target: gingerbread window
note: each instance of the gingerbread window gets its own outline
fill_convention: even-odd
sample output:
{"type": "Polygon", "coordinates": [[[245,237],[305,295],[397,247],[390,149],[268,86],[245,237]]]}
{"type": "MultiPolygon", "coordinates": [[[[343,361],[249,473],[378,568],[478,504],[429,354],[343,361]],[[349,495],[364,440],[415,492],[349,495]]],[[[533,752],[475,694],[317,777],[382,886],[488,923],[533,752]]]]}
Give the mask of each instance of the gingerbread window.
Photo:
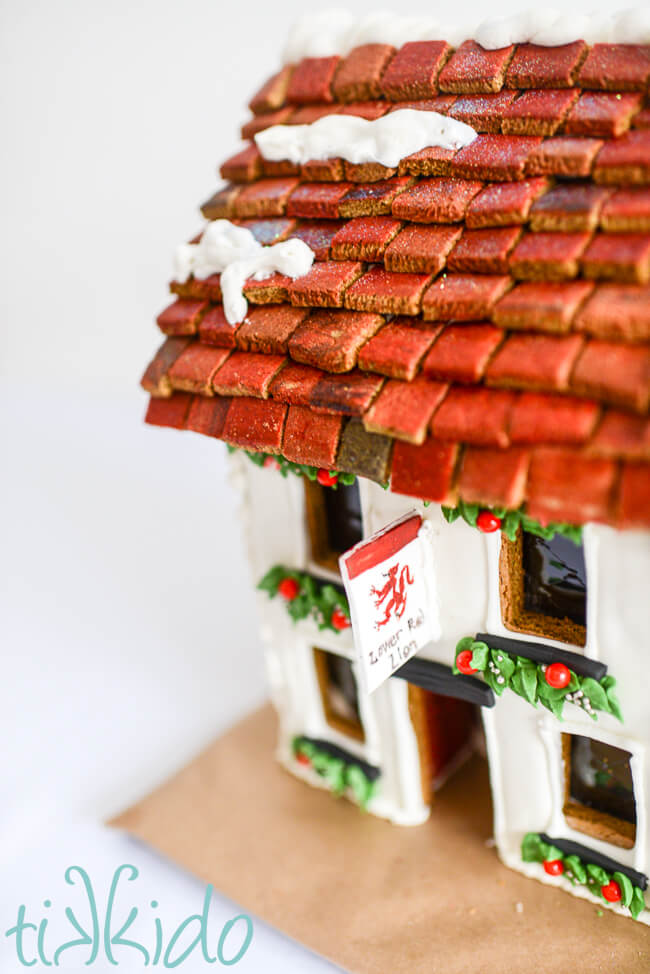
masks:
{"type": "Polygon", "coordinates": [[[633,847],[636,839],[636,806],[630,760],[632,755],[626,750],[581,735],[563,734],[562,738],[565,781],[565,791],[563,813],[569,825],[576,830],[614,845],[628,849],[633,847]]]}
{"type": "Polygon", "coordinates": [[[503,536],[500,563],[500,589],[502,617],[506,627],[514,631],[541,636],[575,645],[584,645],[586,641],[586,615],[587,581],[583,546],[558,532],[549,540],[521,530],[513,543],[503,536]]]}
{"type": "Polygon", "coordinates": [[[338,557],[363,538],[361,506],[358,482],[349,485],[339,484],[334,488],[305,479],[306,512],[312,560],[316,565],[338,573],[338,557]]]}
{"type": "Polygon", "coordinates": [[[358,687],[351,663],[347,658],[318,648],[313,648],[314,658],[325,718],[329,726],[342,733],[358,740],[364,740],[364,732],[360,717],[358,698],[358,687]]]}

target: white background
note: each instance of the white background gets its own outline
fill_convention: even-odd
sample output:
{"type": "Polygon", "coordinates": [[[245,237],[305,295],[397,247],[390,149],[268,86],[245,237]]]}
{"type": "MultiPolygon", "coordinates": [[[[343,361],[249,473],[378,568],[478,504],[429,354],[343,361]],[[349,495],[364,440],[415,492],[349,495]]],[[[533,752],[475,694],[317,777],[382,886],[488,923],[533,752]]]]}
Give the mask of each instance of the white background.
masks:
{"type": "MultiPolygon", "coordinates": [[[[299,0],[224,4],[213,0],[40,0],[3,0],[0,10],[1,254],[1,501],[0,862],[0,950],[19,901],[40,901],[61,884],[62,867],[85,856],[105,880],[125,855],[115,837],[75,825],[80,820],[99,821],[141,797],[266,695],[251,586],[235,514],[236,498],[227,486],[223,446],[205,438],[142,427],[145,397],[138,389],[138,379],[160,339],[151,321],[167,301],[172,248],[201,227],[197,206],[217,188],[216,164],[236,150],[246,101],[277,66],[287,27],[306,6],[299,0]]],[[[240,971],[267,970],[318,970],[318,964],[261,928],[240,971]]],[[[174,903],[198,910],[197,892],[189,881],[141,851],[137,854],[174,903]]],[[[520,3],[455,3],[441,14],[511,12],[520,3]]],[[[407,13],[431,13],[431,3],[414,1],[407,13]]],[[[360,13],[375,4],[357,3],[360,13]]]]}

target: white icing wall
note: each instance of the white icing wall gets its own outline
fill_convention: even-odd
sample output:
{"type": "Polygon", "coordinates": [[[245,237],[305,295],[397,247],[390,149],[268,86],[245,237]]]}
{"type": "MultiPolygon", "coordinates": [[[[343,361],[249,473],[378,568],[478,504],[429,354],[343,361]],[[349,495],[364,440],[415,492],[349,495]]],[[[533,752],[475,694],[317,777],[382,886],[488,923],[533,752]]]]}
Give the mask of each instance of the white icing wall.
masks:
{"type": "MultiPolygon", "coordinates": [[[[502,626],[499,603],[499,534],[486,535],[458,520],[448,525],[437,505],[424,506],[421,502],[386,491],[367,480],[359,480],[365,532],[367,536],[414,508],[432,524],[434,564],[442,634],[440,640],[425,647],[419,655],[451,666],[458,639],[482,631],[559,646],[603,661],[617,680],[625,725],[601,712],[595,722],[576,706],[565,704],[563,723],[542,708],[536,709],[508,690],[491,709],[483,709],[495,818],[495,835],[500,856],[509,866],[582,895],[591,895],[561,879],[548,877],[538,864],[522,864],[519,848],[524,832],[539,831],[576,841],[650,875],[650,607],[647,590],[650,567],[650,535],[640,532],[621,532],[591,524],[583,531],[588,590],[586,647],[576,647],[514,633],[502,626]],[[562,732],[582,734],[630,751],[637,802],[637,840],[633,850],[623,850],[570,829],[563,818],[562,732]]],[[[409,717],[406,680],[390,679],[373,694],[359,700],[366,741],[358,742],[332,729],[325,720],[312,655],[314,645],[355,660],[351,633],[321,632],[308,620],[293,625],[281,600],[260,594],[259,603],[272,695],[280,716],[279,759],[293,772],[321,785],[321,779],[293,762],[290,745],[293,734],[327,738],[382,769],[381,786],[369,809],[400,824],[417,824],[429,814],[422,801],[416,737],[409,717]]],[[[244,513],[255,581],[278,562],[328,576],[309,563],[302,480],[292,475],[284,480],[276,471],[259,468],[237,455],[234,465],[245,495],[244,513]]],[[[650,923],[648,910],[642,920],[650,923]]]]}

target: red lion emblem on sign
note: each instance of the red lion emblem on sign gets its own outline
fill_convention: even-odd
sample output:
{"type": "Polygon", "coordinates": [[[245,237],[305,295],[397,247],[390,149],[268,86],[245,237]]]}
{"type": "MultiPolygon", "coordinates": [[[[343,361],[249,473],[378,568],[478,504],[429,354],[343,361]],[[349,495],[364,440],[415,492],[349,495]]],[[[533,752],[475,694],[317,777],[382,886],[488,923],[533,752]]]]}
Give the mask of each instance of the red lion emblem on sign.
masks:
{"type": "Polygon", "coordinates": [[[407,595],[406,589],[408,585],[412,585],[414,580],[411,576],[409,566],[405,565],[399,571],[399,562],[382,574],[388,579],[386,583],[380,590],[373,586],[370,590],[370,594],[377,597],[375,601],[375,607],[379,609],[385,601],[386,603],[383,607],[384,617],[375,623],[375,628],[379,629],[390,621],[391,617],[401,618],[405,611],[407,595]]]}

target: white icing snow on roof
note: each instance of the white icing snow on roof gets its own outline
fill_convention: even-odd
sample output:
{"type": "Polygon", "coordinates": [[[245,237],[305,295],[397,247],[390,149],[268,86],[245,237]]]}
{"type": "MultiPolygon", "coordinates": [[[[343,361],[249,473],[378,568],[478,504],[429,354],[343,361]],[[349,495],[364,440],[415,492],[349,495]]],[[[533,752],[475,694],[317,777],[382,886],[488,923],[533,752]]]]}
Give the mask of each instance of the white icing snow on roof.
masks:
{"type": "Polygon", "coordinates": [[[614,12],[604,11],[587,14],[542,7],[526,10],[514,15],[489,18],[477,24],[475,20],[461,19],[451,22],[442,17],[422,17],[404,16],[386,11],[379,11],[358,17],[348,10],[333,9],[307,15],[297,21],[290,32],[284,52],[284,63],[294,63],[305,57],[318,57],[347,54],[356,46],[369,43],[386,43],[398,47],[409,41],[444,40],[455,46],[471,38],[490,50],[514,43],[531,42],[546,46],[556,46],[582,39],[590,43],[650,43],[650,7],[646,6],[614,12]]]}
{"type": "Polygon", "coordinates": [[[177,247],[174,260],[175,279],[180,283],[186,282],[190,276],[203,281],[212,274],[221,273],[220,283],[225,317],[230,324],[241,322],[246,316],[248,305],[243,293],[244,282],[249,278],[261,280],[279,272],[294,279],[305,275],[311,267],[315,256],[310,247],[298,238],[268,246],[261,245],[247,228],[237,226],[224,218],[209,223],[197,244],[185,243],[177,247]]]}

